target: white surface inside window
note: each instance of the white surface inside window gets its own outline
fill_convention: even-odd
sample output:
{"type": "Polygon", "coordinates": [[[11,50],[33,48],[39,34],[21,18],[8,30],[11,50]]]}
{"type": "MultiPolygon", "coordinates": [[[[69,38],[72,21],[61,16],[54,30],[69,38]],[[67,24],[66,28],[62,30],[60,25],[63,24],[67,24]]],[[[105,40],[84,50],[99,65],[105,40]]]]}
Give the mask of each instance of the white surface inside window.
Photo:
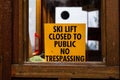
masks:
{"type": "Polygon", "coordinates": [[[35,39],[34,41],[35,37],[34,35],[36,31],[36,0],[29,0],[29,35],[32,48],[32,51],[34,51],[34,49],[35,39]]]}
{"type": "Polygon", "coordinates": [[[95,11],[88,12],[88,27],[94,28],[98,28],[99,26],[99,11],[97,10],[95,11]]]}
{"type": "Polygon", "coordinates": [[[87,43],[88,50],[93,50],[98,51],[99,49],[99,41],[92,40],[88,40],[88,45],[87,43]]]}

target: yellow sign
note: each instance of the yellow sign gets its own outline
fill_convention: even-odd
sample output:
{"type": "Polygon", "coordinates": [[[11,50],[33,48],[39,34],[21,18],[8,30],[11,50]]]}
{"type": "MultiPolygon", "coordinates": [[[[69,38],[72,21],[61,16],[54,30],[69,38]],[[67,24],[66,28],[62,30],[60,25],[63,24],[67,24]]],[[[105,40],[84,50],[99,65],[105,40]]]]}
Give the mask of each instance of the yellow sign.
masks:
{"type": "Polygon", "coordinates": [[[86,41],[85,36],[86,38],[85,32],[86,34],[85,30],[86,32],[85,26],[87,25],[83,24],[45,24],[44,27],[44,36],[45,44],[44,42],[45,46],[45,60],[49,62],[84,62],[86,61],[86,57],[85,52],[86,45],[85,43],[86,41]]]}

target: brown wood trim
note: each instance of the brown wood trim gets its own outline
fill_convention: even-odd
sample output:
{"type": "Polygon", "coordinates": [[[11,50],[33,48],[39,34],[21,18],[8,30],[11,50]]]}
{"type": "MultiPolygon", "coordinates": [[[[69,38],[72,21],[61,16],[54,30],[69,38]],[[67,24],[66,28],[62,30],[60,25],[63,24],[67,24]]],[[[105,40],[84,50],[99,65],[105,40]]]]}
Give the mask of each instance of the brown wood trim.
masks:
{"type": "Polygon", "coordinates": [[[106,60],[106,56],[107,58],[106,54],[107,52],[106,48],[107,50],[106,45],[107,47],[106,42],[106,38],[107,40],[106,35],[106,13],[105,15],[106,11],[106,1],[105,0],[101,0],[101,8],[100,13],[101,11],[100,15],[101,13],[100,17],[101,15],[100,19],[101,17],[101,25],[100,23],[101,29],[101,46],[102,52],[101,50],[102,54],[102,57],[105,62],[106,60]]]}
{"type": "Polygon", "coordinates": [[[59,80],[56,78],[25,78],[17,77],[13,77],[12,80],[59,80]]]}
{"type": "Polygon", "coordinates": [[[28,38],[26,37],[28,33],[27,34],[28,30],[28,10],[27,12],[28,8],[28,3],[27,5],[28,0],[23,0],[25,1],[21,0],[14,0],[13,3],[13,17],[12,15],[13,19],[13,43],[14,41],[13,46],[13,54],[12,63],[16,64],[17,63],[23,63],[25,59],[26,61],[27,57],[26,57],[28,54],[27,55],[28,51],[27,46],[29,45],[26,45],[30,42],[28,42],[28,38]],[[24,54],[25,53],[27,54],[24,54]]]}
{"type": "Polygon", "coordinates": [[[119,48],[120,50],[119,45],[119,35],[120,37],[119,32],[119,0],[108,0],[110,1],[106,1],[106,32],[107,46],[107,65],[112,65],[117,66],[118,65],[119,67],[119,48]]]}
{"type": "MultiPolygon", "coordinates": [[[[22,41],[25,39],[23,39],[24,35],[23,37],[24,33],[23,35],[24,31],[23,30],[24,26],[22,25],[24,25],[23,20],[23,0],[19,0],[19,10],[18,8],[19,12],[19,27],[18,28],[19,32],[17,33],[19,33],[19,37],[18,42],[19,42],[18,47],[19,45],[18,57],[19,55],[18,60],[19,64],[22,64],[24,60],[24,55],[23,57],[24,51],[24,45],[22,45],[26,42],[22,41]]],[[[16,38],[16,40],[17,40],[17,39],[16,38]]],[[[16,48],[15,47],[15,49],[16,49],[16,48]]]]}
{"type": "Polygon", "coordinates": [[[105,79],[110,78],[114,78],[118,79],[119,77],[119,67],[116,66],[112,67],[107,66],[103,65],[92,65],[87,63],[87,65],[77,65],[73,66],[73,64],[71,65],[61,65],[56,63],[56,64],[47,65],[43,64],[44,65],[33,64],[17,65],[13,65],[12,68],[12,77],[21,77],[25,78],[23,77],[39,78],[66,78],[64,77],[69,78],[102,78],[100,79],[104,78],[105,79]]]}
{"type": "Polygon", "coordinates": [[[0,63],[0,80],[2,80],[2,63],[0,63]]]}
{"type": "Polygon", "coordinates": [[[2,64],[2,79],[0,80],[10,80],[11,78],[11,63],[12,49],[13,40],[12,37],[13,32],[12,31],[13,28],[12,27],[13,24],[12,23],[13,20],[12,15],[12,10],[13,12],[12,7],[12,1],[10,0],[4,0],[6,1],[0,0],[0,12],[1,10],[0,14],[1,18],[0,16],[0,45],[1,43],[0,48],[1,48],[0,50],[0,54],[1,52],[3,57],[2,64]],[[1,9],[2,7],[2,10],[1,9]],[[1,13],[2,12],[2,15],[1,13]]]}
{"type": "MultiPolygon", "coordinates": [[[[3,54],[2,53],[2,42],[1,44],[2,40],[2,15],[3,7],[2,3],[4,2],[0,2],[0,56],[1,58],[3,54]]],[[[0,59],[0,80],[2,80],[2,61],[0,59]]],[[[2,0],[0,0],[0,1],[1,1],[2,0]]]]}
{"type": "Polygon", "coordinates": [[[12,15],[13,19],[13,43],[14,41],[13,46],[13,50],[14,48],[12,56],[13,58],[12,59],[12,63],[18,63],[18,61],[19,53],[18,55],[19,49],[19,1],[18,0],[14,0],[13,5],[13,17],[12,15]]]}
{"type": "Polygon", "coordinates": [[[24,56],[23,61],[24,61],[28,60],[29,56],[29,52],[28,49],[29,51],[28,45],[29,47],[28,43],[29,45],[29,36],[28,38],[29,34],[29,29],[28,31],[29,27],[28,29],[29,22],[29,18],[28,20],[29,14],[28,15],[29,10],[28,5],[29,7],[29,2],[28,1],[30,0],[24,0],[23,5],[23,43],[24,41],[23,46],[23,58],[24,56]]]}

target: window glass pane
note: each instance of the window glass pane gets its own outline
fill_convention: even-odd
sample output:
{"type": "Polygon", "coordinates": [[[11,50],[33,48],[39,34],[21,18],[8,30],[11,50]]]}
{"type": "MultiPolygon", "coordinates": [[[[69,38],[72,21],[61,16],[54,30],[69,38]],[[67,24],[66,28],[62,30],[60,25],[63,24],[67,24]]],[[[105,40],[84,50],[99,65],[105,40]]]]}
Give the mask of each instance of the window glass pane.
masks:
{"type": "MultiPolygon", "coordinates": [[[[28,0],[29,4],[29,13],[28,11],[29,17],[29,27],[28,25],[29,33],[29,61],[34,62],[40,62],[45,60],[45,44],[44,36],[45,38],[44,29],[45,28],[44,25],[46,23],[63,24],[80,24],[85,23],[86,25],[86,41],[85,39],[86,45],[86,54],[85,52],[87,59],[85,60],[90,61],[88,60],[92,59],[92,56],[90,56],[89,57],[89,53],[91,54],[95,52],[93,51],[97,51],[98,53],[98,55],[102,55],[101,52],[101,39],[100,22],[100,0],[28,0]]],[[[96,58],[92,60],[96,61],[97,58],[100,58],[101,61],[101,56],[98,56],[94,55],[92,55],[97,57],[94,57],[96,58]]]]}

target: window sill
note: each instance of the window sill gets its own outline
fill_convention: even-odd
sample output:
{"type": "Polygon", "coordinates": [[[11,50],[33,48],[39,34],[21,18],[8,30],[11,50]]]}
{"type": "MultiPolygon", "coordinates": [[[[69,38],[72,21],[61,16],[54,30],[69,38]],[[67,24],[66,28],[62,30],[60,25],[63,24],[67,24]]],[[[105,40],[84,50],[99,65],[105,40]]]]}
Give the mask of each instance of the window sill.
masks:
{"type": "Polygon", "coordinates": [[[43,62],[39,63],[33,63],[27,62],[24,64],[13,64],[12,67],[12,77],[25,77],[40,78],[56,78],[60,77],[61,78],[65,77],[72,78],[87,78],[85,77],[90,78],[114,78],[119,79],[119,66],[105,66],[104,63],[100,62],[93,62],[77,63],[47,63],[43,62]]]}

